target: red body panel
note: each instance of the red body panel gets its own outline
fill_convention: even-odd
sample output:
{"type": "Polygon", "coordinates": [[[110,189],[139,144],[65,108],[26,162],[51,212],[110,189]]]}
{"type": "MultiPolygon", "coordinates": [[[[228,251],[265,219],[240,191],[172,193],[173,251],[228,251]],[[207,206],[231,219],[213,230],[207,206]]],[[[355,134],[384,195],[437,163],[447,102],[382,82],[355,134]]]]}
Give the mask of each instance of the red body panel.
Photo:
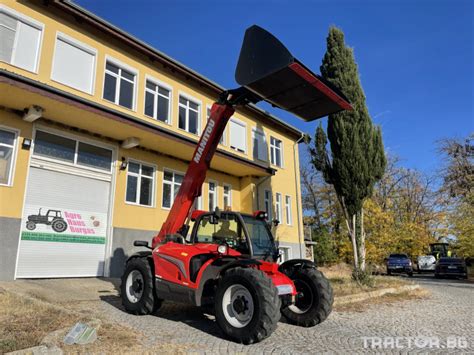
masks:
{"type": "MultiPolygon", "coordinates": [[[[217,251],[218,244],[203,243],[188,245],[173,242],[169,242],[159,246],[153,251],[153,256],[155,268],[155,276],[163,280],[184,286],[195,290],[199,287],[202,275],[209,265],[221,256],[217,251]],[[190,280],[190,262],[192,257],[201,254],[215,254],[215,256],[203,264],[199,271],[195,283],[190,280]]],[[[261,265],[252,266],[266,273],[273,282],[275,286],[284,285],[291,285],[293,290],[292,294],[295,295],[296,293],[293,283],[286,275],[278,271],[278,264],[264,261],[259,261],[261,265]]],[[[228,248],[227,255],[237,257],[242,255],[234,249],[228,248]]]]}

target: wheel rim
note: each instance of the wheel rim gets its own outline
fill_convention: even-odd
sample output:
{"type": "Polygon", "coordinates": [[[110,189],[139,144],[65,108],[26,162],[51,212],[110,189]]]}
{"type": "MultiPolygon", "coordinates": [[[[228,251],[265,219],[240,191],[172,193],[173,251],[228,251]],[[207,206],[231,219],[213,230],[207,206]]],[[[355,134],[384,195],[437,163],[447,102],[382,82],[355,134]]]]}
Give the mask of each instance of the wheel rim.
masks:
{"type": "Polygon", "coordinates": [[[141,298],[143,294],[144,290],[144,282],[142,274],[138,270],[134,270],[127,275],[126,286],[126,291],[127,299],[132,303],[137,303],[141,298]]]}
{"type": "Polygon", "coordinates": [[[294,282],[297,293],[298,293],[296,299],[295,304],[289,306],[289,309],[295,313],[299,314],[303,314],[307,312],[312,306],[314,301],[314,297],[313,292],[309,284],[302,280],[293,280],[294,282]]]}
{"type": "Polygon", "coordinates": [[[222,302],[222,307],[225,318],[234,328],[242,328],[249,324],[252,319],[254,312],[254,304],[252,296],[249,290],[244,286],[240,284],[236,284],[228,287],[224,294],[222,302]]]}
{"type": "Polygon", "coordinates": [[[64,231],[67,227],[66,223],[62,221],[57,221],[59,222],[55,222],[53,226],[53,229],[56,229],[58,231],[64,231]]]}

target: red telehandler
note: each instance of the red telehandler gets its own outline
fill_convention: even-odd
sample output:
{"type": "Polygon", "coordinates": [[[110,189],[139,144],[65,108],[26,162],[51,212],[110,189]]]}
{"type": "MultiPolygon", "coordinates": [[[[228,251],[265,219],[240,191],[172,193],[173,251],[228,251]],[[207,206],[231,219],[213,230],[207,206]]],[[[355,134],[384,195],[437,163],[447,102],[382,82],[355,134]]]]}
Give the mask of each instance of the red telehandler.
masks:
{"type": "Polygon", "coordinates": [[[140,315],[150,314],[158,309],[164,300],[183,302],[213,309],[217,322],[225,334],[235,341],[247,344],[258,342],[267,337],[274,331],[282,314],[290,323],[306,327],[313,326],[325,320],[331,311],[333,300],[333,293],[329,283],[311,260],[295,259],[278,264],[278,250],[263,211],[246,214],[230,211],[202,211],[193,209],[194,200],[201,195],[201,188],[211,161],[226,125],[236,107],[255,103],[264,100],[275,106],[291,112],[307,122],[339,111],[353,109],[344,95],[293,57],[280,41],[268,32],[255,25],[246,30],[235,75],[237,81],[241,87],[223,92],[217,102],[213,104],[210,117],[197,146],[171,210],[158,235],[153,238],[151,246],[145,241],[135,241],[134,245],[151,249],[137,252],[128,259],[122,279],[121,292],[123,305],[127,311],[140,315]],[[194,222],[190,234],[190,221],[194,222]]]}

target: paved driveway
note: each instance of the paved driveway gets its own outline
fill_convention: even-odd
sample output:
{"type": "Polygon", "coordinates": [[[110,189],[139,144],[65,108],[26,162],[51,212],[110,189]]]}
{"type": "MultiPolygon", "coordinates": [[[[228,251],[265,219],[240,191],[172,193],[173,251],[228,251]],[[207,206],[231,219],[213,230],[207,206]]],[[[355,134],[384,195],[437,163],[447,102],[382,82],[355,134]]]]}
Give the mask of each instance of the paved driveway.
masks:
{"type": "Polygon", "coordinates": [[[112,297],[102,304],[103,309],[115,320],[123,322],[143,332],[150,343],[162,341],[189,346],[190,351],[219,352],[280,353],[361,352],[366,347],[374,346],[374,351],[383,352],[420,351],[435,350],[445,354],[450,347],[452,352],[474,352],[474,284],[445,280],[434,282],[429,278],[416,279],[432,292],[432,297],[426,300],[405,302],[395,305],[377,306],[362,312],[335,312],[321,325],[311,328],[303,328],[281,323],[271,337],[258,344],[246,346],[227,341],[223,337],[215,322],[194,308],[170,304],[166,305],[154,316],[137,317],[121,312],[120,302],[112,297]]]}
{"type": "Polygon", "coordinates": [[[460,281],[448,280],[435,280],[429,276],[415,277],[416,281],[433,293],[430,299],[401,302],[395,305],[377,305],[360,312],[333,312],[325,322],[313,328],[301,328],[281,323],[271,337],[258,344],[247,346],[234,343],[225,339],[211,316],[204,315],[196,308],[175,304],[165,303],[155,316],[133,316],[123,311],[113,283],[106,280],[91,279],[87,280],[58,280],[20,281],[16,287],[48,299],[70,303],[80,307],[92,307],[112,320],[126,325],[142,333],[145,346],[157,343],[173,344],[193,352],[218,353],[234,352],[255,353],[319,353],[324,352],[351,353],[369,350],[380,352],[420,352],[435,351],[441,353],[474,352],[474,284],[460,281]]]}

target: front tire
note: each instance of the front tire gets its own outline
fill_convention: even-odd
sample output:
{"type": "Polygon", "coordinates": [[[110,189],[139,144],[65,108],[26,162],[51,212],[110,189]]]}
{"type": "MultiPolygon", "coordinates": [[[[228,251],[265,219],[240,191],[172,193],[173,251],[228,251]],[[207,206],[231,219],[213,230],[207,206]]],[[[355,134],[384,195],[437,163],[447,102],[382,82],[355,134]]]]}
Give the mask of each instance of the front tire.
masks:
{"type": "Polygon", "coordinates": [[[26,226],[27,229],[30,230],[35,230],[36,228],[36,223],[31,221],[27,221],[26,226]]]}
{"type": "Polygon", "coordinates": [[[217,322],[225,334],[230,338],[240,343],[246,344],[250,344],[258,342],[269,336],[276,329],[278,321],[280,318],[280,308],[281,302],[279,298],[277,290],[270,279],[261,271],[250,268],[241,268],[237,267],[228,271],[219,284],[216,294],[215,313],[217,322]]]}
{"type": "Polygon", "coordinates": [[[125,309],[132,314],[141,315],[147,315],[157,310],[161,305],[161,301],[155,297],[154,288],[154,280],[149,260],[145,257],[135,257],[128,261],[126,265],[126,268],[121,280],[121,293],[122,303],[125,309]]]}
{"type": "Polygon", "coordinates": [[[294,282],[298,294],[295,304],[282,309],[282,313],[288,322],[299,326],[308,327],[314,326],[324,321],[331,312],[334,298],[332,288],[329,282],[321,272],[313,268],[307,268],[305,269],[295,269],[288,275],[294,282]]]}

